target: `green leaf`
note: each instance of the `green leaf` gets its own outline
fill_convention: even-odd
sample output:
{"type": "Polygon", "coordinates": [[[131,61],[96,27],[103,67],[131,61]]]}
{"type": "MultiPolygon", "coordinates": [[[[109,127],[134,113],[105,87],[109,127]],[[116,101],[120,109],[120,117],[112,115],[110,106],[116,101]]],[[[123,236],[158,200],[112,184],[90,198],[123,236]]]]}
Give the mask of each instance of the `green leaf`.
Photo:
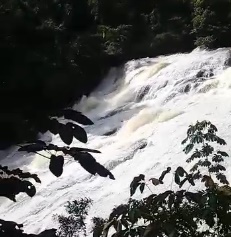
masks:
{"type": "Polygon", "coordinates": [[[191,143],[189,144],[185,147],[183,151],[186,153],[184,154],[187,154],[193,149],[194,145],[194,144],[191,143]]]}
{"type": "Polygon", "coordinates": [[[61,176],[63,172],[64,158],[63,156],[58,156],[56,157],[55,155],[51,155],[50,160],[49,168],[52,173],[57,177],[61,176]]]}
{"type": "Polygon", "coordinates": [[[221,155],[214,154],[213,158],[212,159],[213,162],[215,162],[219,163],[224,161],[224,160],[221,155]]]}
{"type": "Polygon", "coordinates": [[[175,199],[175,195],[174,194],[170,194],[169,197],[168,201],[168,205],[169,209],[171,209],[174,203],[175,199]]]}
{"type": "Polygon", "coordinates": [[[122,218],[121,219],[121,224],[127,229],[129,227],[129,223],[127,222],[128,221],[122,218]]]}
{"type": "Polygon", "coordinates": [[[116,231],[118,232],[122,231],[122,225],[120,220],[118,220],[117,223],[116,231]]]}
{"type": "Polygon", "coordinates": [[[211,129],[215,132],[219,131],[218,130],[215,125],[211,124],[210,125],[210,129],[211,129]]]}
{"type": "Polygon", "coordinates": [[[217,139],[217,143],[221,145],[226,145],[226,144],[225,140],[218,137],[217,139]]]}
{"type": "Polygon", "coordinates": [[[103,237],[107,237],[108,236],[108,232],[111,226],[113,226],[115,222],[115,219],[112,219],[112,220],[105,224],[103,230],[103,237]]]}
{"type": "Polygon", "coordinates": [[[226,152],[222,151],[218,151],[216,152],[222,156],[226,157],[230,157],[229,156],[226,152]]]}
{"type": "Polygon", "coordinates": [[[208,156],[212,154],[214,150],[215,149],[211,146],[207,144],[205,144],[202,148],[202,153],[206,156],[208,156]]]}
{"type": "Polygon", "coordinates": [[[221,173],[218,173],[216,176],[216,177],[221,183],[226,184],[228,185],[229,183],[227,180],[225,175],[221,173]]]}
{"type": "Polygon", "coordinates": [[[201,163],[202,168],[203,167],[209,167],[211,164],[211,162],[207,160],[203,161],[201,163]]]}
{"type": "Polygon", "coordinates": [[[156,223],[152,223],[148,225],[145,230],[143,237],[157,237],[159,232],[159,230],[158,232],[159,228],[157,224],[156,223]]]}
{"type": "Polygon", "coordinates": [[[188,137],[184,139],[181,143],[182,145],[186,143],[188,139],[188,137]]]}

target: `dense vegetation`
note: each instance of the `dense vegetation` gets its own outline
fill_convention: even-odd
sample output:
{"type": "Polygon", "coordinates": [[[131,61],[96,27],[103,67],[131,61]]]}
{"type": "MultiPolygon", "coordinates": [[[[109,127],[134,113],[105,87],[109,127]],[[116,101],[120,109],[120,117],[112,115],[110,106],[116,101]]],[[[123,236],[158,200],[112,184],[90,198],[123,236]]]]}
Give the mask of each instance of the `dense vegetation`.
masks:
{"type": "MultiPolygon", "coordinates": [[[[0,7],[0,111],[0,150],[14,144],[21,145],[20,151],[33,152],[48,151],[44,158],[50,159],[49,169],[57,177],[62,175],[64,159],[67,155],[80,163],[80,165],[90,173],[114,179],[113,174],[98,163],[90,153],[99,152],[94,150],[69,146],[74,138],[86,144],[87,138],[86,131],[76,123],[90,126],[93,122],[80,113],[67,109],[84,94],[88,94],[100,81],[110,67],[119,65],[129,59],[166,54],[190,50],[197,46],[203,46],[211,48],[229,46],[231,19],[231,0],[225,0],[109,0],[0,0],[0,7]],[[37,133],[47,131],[59,135],[68,146],[60,147],[37,140],[37,133]],[[68,120],[66,124],[60,123],[57,117],[63,117],[68,120]],[[61,155],[51,155],[57,152],[61,155]]],[[[229,219],[229,192],[220,192],[219,185],[210,185],[214,182],[209,173],[201,178],[208,184],[207,189],[200,193],[204,197],[202,205],[195,198],[189,206],[188,192],[182,191],[179,206],[169,205],[169,199],[174,200],[179,197],[179,193],[168,192],[158,203],[163,209],[163,224],[166,219],[177,220],[178,211],[190,211],[191,217],[206,210],[203,221],[207,224],[222,236],[228,236],[230,225],[224,221],[229,219]],[[207,216],[211,221],[211,217],[218,217],[213,223],[207,223],[207,216]],[[166,202],[175,215],[166,211],[166,202]],[[218,221],[222,221],[221,230],[216,228],[218,221]],[[198,205],[208,206],[208,210],[200,209],[198,205]]],[[[36,189],[30,179],[40,182],[39,176],[18,169],[10,170],[6,167],[0,165],[0,195],[16,202],[16,195],[22,192],[32,197],[36,194],[36,189]]],[[[146,199],[125,204],[126,209],[123,213],[124,223],[120,222],[116,216],[108,221],[106,232],[112,225],[116,226],[116,236],[124,235],[124,229],[135,230],[128,235],[143,235],[148,225],[140,226],[133,228],[140,218],[147,220],[153,237],[154,221],[150,217],[132,214],[132,218],[128,213],[131,209],[130,205],[139,211],[146,199]]],[[[36,236],[24,234],[21,225],[0,219],[0,233],[3,237],[36,236]]],[[[183,227],[175,225],[178,236],[188,224],[195,227],[193,220],[188,218],[183,227]]],[[[103,219],[94,219],[96,224],[97,236],[101,235],[103,219]]],[[[188,182],[193,182],[193,175],[181,170],[179,176],[184,176],[188,182]]],[[[211,129],[206,132],[209,136],[201,138],[213,142],[215,130],[211,129]]],[[[224,175],[215,170],[218,180],[226,182],[224,175]]],[[[38,236],[55,236],[55,230],[49,230],[49,233],[42,233],[38,236]]],[[[217,153],[217,163],[221,162],[225,153],[217,153]]],[[[164,225],[157,233],[168,233],[164,225]]],[[[156,195],[152,197],[150,205],[156,204],[156,195]]],[[[141,191],[146,187],[143,183],[139,186],[141,191]]],[[[206,160],[207,167],[215,169],[206,160]]],[[[198,236],[194,227],[192,236],[198,236]]],[[[204,236],[213,236],[207,231],[204,236]]],[[[169,228],[172,236],[172,222],[169,228]]],[[[81,232],[86,230],[79,225],[81,232]]],[[[137,177],[142,181],[144,175],[137,177]]],[[[153,179],[154,183],[162,181],[153,179]]],[[[190,198],[199,196],[191,194],[190,198]]],[[[224,170],[223,166],[215,167],[224,170]]],[[[148,211],[156,211],[150,207],[148,211]]],[[[85,222],[80,217],[80,223],[85,222]]],[[[178,178],[176,183],[181,184],[178,178]]]]}
{"type": "MultiPolygon", "coordinates": [[[[226,145],[225,141],[217,135],[217,128],[208,121],[202,121],[190,126],[187,132],[187,137],[181,142],[185,146],[183,150],[188,157],[186,162],[192,164],[191,169],[186,171],[183,167],[179,167],[172,173],[175,184],[175,190],[172,190],[172,184],[170,189],[166,190],[162,193],[156,194],[152,186],[162,185],[166,175],[170,175],[171,171],[170,166],[163,171],[160,177],[152,177],[149,181],[145,180],[145,175],[141,174],[133,179],[130,185],[130,198],[128,203],[122,204],[113,209],[108,219],[102,219],[97,217],[93,218],[93,237],[105,237],[109,236],[116,237],[216,237],[214,236],[226,237],[231,236],[231,189],[224,173],[226,169],[224,166],[225,159],[229,159],[227,153],[220,149],[221,145],[226,145]],[[146,187],[152,194],[140,200],[131,198],[136,191],[143,192],[146,187]],[[200,181],[204,185],[199,185],[200,181]]],[[[81,199],[67,204],[67,210],[68,216],[59,216],[58,220],[60,224],[59,232],[61,236],[76,237],[81,236],[81,231],[86,229],[86,225],[85,220],[91,200],[87,199],[81,199]],[[82,220],[81,225],[75,225],[73,219],[82,220]]]]}
{"type": "Polygon", "coordinates": [[[40,1],[32,0],[1,0],[0,5],[0,62],[1,66],[0,75],[0,108],[1,112],[0,123],[0,147],[4,148],[11,144],[26,141],[30,138],[35,137],[37,124],[44,116],[53,115],[56,110],[70,105],[83,94],[88,94],[99,82],[111,66],[116,66],[129,59],[166,54],[190,50],[197,46],[219,47],[224,46],[230,46],[231,0],[109,0],[44,0],[40,1]]]}

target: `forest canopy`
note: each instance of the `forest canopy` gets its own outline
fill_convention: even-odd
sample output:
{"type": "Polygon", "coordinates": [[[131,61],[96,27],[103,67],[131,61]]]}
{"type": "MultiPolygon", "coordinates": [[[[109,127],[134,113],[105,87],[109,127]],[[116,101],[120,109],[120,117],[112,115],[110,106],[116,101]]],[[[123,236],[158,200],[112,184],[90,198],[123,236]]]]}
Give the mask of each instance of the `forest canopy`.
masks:
{"type": "Polygon", "coordinates": [[[227,0],[122,0],[44,0],[40,1],[30,0],[2,0],[0,4],[0,61],[1,65],[0,76],[0,107],[2,115],[0,119],[0,147],[3,148],[35,136],[36,132],[31,127],[35,126],[37,120],[52,114],[61,108],[70,106],[84,94],[89,94],[99,83],[110,67],[119,65],[128,60],[143,57],[151,57],[161,54],[167,54],[191,50],[199,45],[211,48],[230,46],[231,1],[227,0]]]}

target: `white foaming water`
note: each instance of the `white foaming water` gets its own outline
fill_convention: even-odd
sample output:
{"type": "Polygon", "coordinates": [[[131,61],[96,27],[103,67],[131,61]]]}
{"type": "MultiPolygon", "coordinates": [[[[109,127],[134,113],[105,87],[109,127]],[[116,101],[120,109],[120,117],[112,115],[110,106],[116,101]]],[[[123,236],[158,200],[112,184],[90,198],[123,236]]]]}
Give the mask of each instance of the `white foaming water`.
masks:
{"type": "MultiPolygon", "coordinates": [[[[150,58],[130,61],[124,67],[112,70],[99,88],[88,97],[83,98],[75,107],[93,120],[95,124],[86,128],[89,135],[89,140],[87,147],[94,149],[100,149],[102,153],[95,156],[97,160],[111,170],[115,177],[115,181],[97,176],[92,176],[82,169],[78,163],[73,161],[66,161],[63,175],[59,178],[55,178],[48,170],[47,160],[37,156],[19,154],[11,150],[3,162],[13,167],[18,165],[27,170],[38,173],[42,180],[42,184],[36,184],[37,193],[32,199],[23,194],[17,196],[17,203],[1,198],[0,218],[24,223],[26,231],[35,233],[57,225],[52,218],[53,214],[64,212],[64,203],[82,197],[90,197],[94,201],[90,213],[89,219],[94,216],[106,217],[114,206],[127,201],[129,197],[129,185],[134,176],[145,173],[147,180],[151,177],[158,177],[164,169],[169,166],[175,167],[186,164],[186,158],[182,150],[181,142],[185,137],[187,126],[199,120],[208,119],[218,127],[219,133],[228,143],[226,151],[230,153],[231,135],[231,69],[229,65],[231,56],[229,49],[219,49],[214,51],[196,50],[188,54],[179,54],[149,59],[150,58]],[[110,135],[103,135],[111,131],[115,131],[110,135]],[[145,144],[146,148],[138,149],[145,144]]],[[[171,186],[172,178],[169,174],[166,178],[166,185],[152,188],[154,192],[159,192],[171,186]]],[[[231,182],[231,161],[227,158],[226,165],[228,178],[231,182]]],[[[53,139],[55,143],[63,144],[56,135],[53,139]]],[[[75,141],[72,145],[82,145],[75,141]]],[[[142,196],[138,194],[134,195],[138,198],[142,196]]],[[[144,196],[149,193],[146,189],[144,196]]],[[[172,188],[177,189],[173,184],[172,188]]]]}

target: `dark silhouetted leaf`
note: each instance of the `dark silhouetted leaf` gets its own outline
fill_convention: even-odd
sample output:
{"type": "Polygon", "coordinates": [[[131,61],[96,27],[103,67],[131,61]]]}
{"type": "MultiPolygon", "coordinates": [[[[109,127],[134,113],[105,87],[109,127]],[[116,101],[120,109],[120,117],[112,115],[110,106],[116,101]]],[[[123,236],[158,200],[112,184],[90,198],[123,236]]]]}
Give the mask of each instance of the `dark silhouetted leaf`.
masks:
{"type": "Polygon", "coordinates": [[[215,184],[213,180],[210,176],[206,175],[204,175],[201,181],[204,182],[205,182],[205,186],[208,188],[214,188],[215,186],[215,184]]]}
{"type": "Polygon", "coordinates": [[[227,185],[223,185],[225,186],[221,186],[216,189],[224,195],[227,196],[231,196],[231,187],[227,185]]]}
{"type": "Polygon", "coordinates": [[[207,160],[203,161],[201,163],[202,168],[203,167],[209,167],[211,164],[211,162],[207,160]]]}
{"type": "Polygon", "coordinates": [[[181,143],[182,145],[186,143],[188,139],[188,137],[184,139],[181,143]]]}
{"type": "Polygon", "coordinates": [[[151,223],[153,224],[150,224],[146,227],[143,237],[154,237],[158,236],[158,230],[159,228],[157,224],[155,223],[151,223]]]}
{"type": "Polygon", "coordinates": [[[222,145],[226,145],[226,144],[225,140],[218,137],[217,142],[218,144],[222,145]]]}
{"type": "Polygon", "coordinates": [[[139,189],[140,187],[140,192],[143,193],[145,185],[145,183],[141,183],[139,189]]]}
{"type": "Polygon", "coordinates": [[[30,152],[36,152],[41,151],[45,149],[46,145],[45,143],[37,143],[33,144],[27,145],[21,147],[21,148],[18,149],[18,151],[25,151],[29,153],[30,152]]]}
{"type": "Polygon", "coordinates": [[[156,203],[160,203],[164,201],[165,201],[165,200],[169,195],[173,193],[173,191],[169,190],[167,191],[166,191],[163,193],[162,193],[155,197],[155,201],[156,203]]]}
{"type": "Polygon", "coordinates": [[[59,128],[59,133],[60,137],[65,144],[70,145],[72,143],[73,137],[73,130],[71,124],[65,124],[67,125],[61,124],[59,128]]]}
{"type": "Polygon", "coordinates": [[[178,167],[176,170],[176,172],[180,177],[184,177],[182,176],[187,175],[187,173],[182,167],[178,167]]]}
{"type": "Polygon", "coordinates": [[[28,181],[24,181],[20,184],[22,185],[22,190],[26,193],[27,193],[28,196],[32,197],[36,194],[36,190],[34,185],[28,181]]]}
{"type": "Polygon", "coordinates": [[[145,176],[142,174],[138,175],[140,176],[134,177],[134,178],[130,185],[130,196],[133,196],[136,190],[142,182],[143,180],[144,182],[145,176]]]}
{"type": "Polygon", "coordinates": [[[221,162],[225,161],[224,160],[221,155],[215,154],[214,155],[212,159],[213,162],[217,162],[217,163],[221,162]]]}
{"type": "Polygon", "coordinates": [[[194,193],[190,192],[186,192],[185,195],[185,196],[189,202],[194,202],[198,204],[202,204],[202,193],[200,192],[194,193]]]}
{"type": "Polygon", "coordinates": [[[112,173],[103,166],[97,162],[96,161],[96,160],[91,154],[87,153],[78,153],[80,154],[76,154],[74,158],[75,160],[79,161],[80,165],[87,171],[92,174],[95,175],[96,173],[103,177],[109,177],[109,178],[114,180],[115,179],[112,173]]]}
{"type": "Polygon", "coordinates": [[[84,148],[73,147],[69,149],[71,153],[76,154],[74,153],[83,152],[98,153],[102,153],[100,151],[92,149],[84,148]]]}
{"type": "Polygon", "coordinates": [[[64,158],[63,156],[58,156],[56,157],[55,155],[51,155],[50,160],[49,168],[52,173],[57,177],[61,176],[63,172],[64,158]]]}
{"type": "Polygon", "coordinates": [[[1,178],[0,176],[0,196],[2,196],[6,197],[15,202],[16,202],[16,195],[22,192],[26,193],[27,195],[31,197],[35,195],[36,191],[36,190],[34,186],[31,182],[24,180],[18,178],[13,176],[10,176],[6,178],[1,178]]]}
{"type": "Polygon", "coordinates": [[[76,139],[83,143],[86,143],[88,140],[86,131],[81,127],[77,125],[73,124],[70,123],[73,129],[73,134],[76,139]]]}
{"type": "Polygon", "coordinates": [[[176,174],[175,172],[175,179],[174,179],[176,184],[180,185],[181,181],[180,182],[180,177],[177,172],[176,174]]]}
{"type": "Polygon", "coordinates": [[[153,178],[148,179],[153,182],[151,183],[156,186],[162,183],[158,180],[160,179],[153,178]]]}
{"type": "Polygon", "coordinates": [[[115,219],[112,219],[112,220],[105,224],[103,230],[103,237],[107,237],[108,236],[108,232],[111,226],[113,226],[115,222],[115,219]]]}
{"type": "Polygon", "coordinates": [[[171,167],[168,167],[165,171],[164,170],[159,178],[159,180],[162,184],[163,182],[163,180],[166,175],[167,174],[171,171],[171,167]]]}
{"type": "Polygon", "coordinates": [[[229,156],[226,152],[222,151],[221,151],[216,152],[222,156],[226,157],[230,157],[229,156]]]}
{"type": "Polygon", "coordinates": [[[169,209],[171,209],[175,201],[175,195],[174,194],[170,194],[169,197],[168,201],[168,205],[169,209]]]}
{"type": "Polygon", "coordinates": [[[96,174],[96,160],[91,154],[87,153],[79,153],[78,156],[75,156],[75,160],[78,160],[80,164],[85,170],[94,175],[96,174]]]}
{"type": "Polygon", "coordinates": [[[38,177],[37,174],[32,174],[28,172],[24,172],[20,169],[18,168],[13,170],[9,170],[7,166],[1,166],[0,164],[0,170],[4,172],[5,174],[9,176],[14,175],[12,176],[17,176],[22,179],[33,178],[36,182],[41,183],[41,181],[38,177]]]}
{"type": "Polygon", "coordinates": [[[61,124],[55,119],[51,119],[49,122],[49,131],[54,134],[55,134],[55,135],[59,133],[59,129],[62,124],[61,124]]]}
{"type": "Polygon", "coordinates": [[[207,144],[205,144],[202,148],[202,153],[206,156],[208,156],[212,154],[214,150],[215,149],[211,146],[207,144]]]}
{"type": "Polygon", "coordinates": [[[193,149],[194,145],[194,144],[191,143],[189,144],[185,147],[183,151],[187,154],[193,149]]]}
{"type": "Polygon", "coordinates": [[[218,131],[215,125],[211,124],[210,125],[210,129],[211,129],[215,132],[217,132],[218,131]]]}
{"type": "Polygon", "coordinates": [[[221,183],[226,184],[228,185],[229,183],[226,178],[226,176],[221,173],[217,173],[219,174],[216,174],[216,177],[221,183]]]}
{"type": "Polygon", "coordinates": [[[72,120],[83,125],[90,125],[94,124],[91,120],[80,112],[73,110],[69,109],[65,109],[63,113],[65,118],[71,120],[72,120]]]}

